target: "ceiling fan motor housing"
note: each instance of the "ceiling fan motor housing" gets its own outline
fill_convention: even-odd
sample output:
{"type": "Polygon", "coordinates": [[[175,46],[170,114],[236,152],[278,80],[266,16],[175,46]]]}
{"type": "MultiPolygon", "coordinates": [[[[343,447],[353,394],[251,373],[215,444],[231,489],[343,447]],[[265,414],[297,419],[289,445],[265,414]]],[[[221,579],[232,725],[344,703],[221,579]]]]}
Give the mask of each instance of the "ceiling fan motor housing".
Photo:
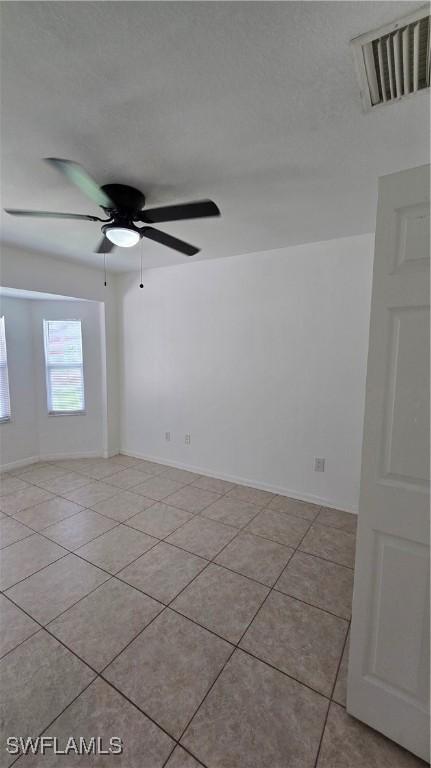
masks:
{"type": "Polygon", "coordinates": [[[132,218],[139,213],[145,204],[145,195],[138,189],[126,185],[116,184],[108,184],[101,187],[102,189],[115,204],[115,208],[103,206],[105,210],[111,213],[120,214],[124,214],[128,217],[132,218]]]}

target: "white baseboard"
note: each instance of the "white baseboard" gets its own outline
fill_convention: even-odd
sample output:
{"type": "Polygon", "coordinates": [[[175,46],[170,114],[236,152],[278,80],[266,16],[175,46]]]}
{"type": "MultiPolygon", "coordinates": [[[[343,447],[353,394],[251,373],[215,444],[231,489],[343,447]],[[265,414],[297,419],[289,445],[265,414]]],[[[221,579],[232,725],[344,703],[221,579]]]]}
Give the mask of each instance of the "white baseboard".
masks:
{"type": "Polygon", "coordinates": [[[28,466],[38,462],[47,461],[56,461],[72,459],[97,458],[102,458],[102,454],[96,451],[91,452],[44,454],[37,455],[0,465],[0,473],[1,473],[28,466]]]}
{"type": "Polygon", "coordinates": [[[344,506],[336,505],[333,500],[284,487],[266,483],[247,478],[241,477],[220,472],[216,473],[206,468],[186,464],[172,460],[168,462],[162,458],[129,451],[120,447],[120,453],[131,457],[149,461],[163,465],[193,472],[203,475],[220,479],[240,485],[250,486],[259,489],[271,492],[276,494],[330,508],[337,509],[341,509],[356,514],[358,510],[344,506]]]}
{"type": "Polygon", "coordinates": [[[94,458],[102,458],[103,456],[101,452],[95,451],[88,452],[56,453],[41,454],[38,461],[54,461],[79,459],[94,458]]]}
{"type": "Polygon", "coordinates": [[[39,456],[33,456],[0,465],[0,473],[9,471],[30,465],[35,463],[40,460],[39,456]]]}

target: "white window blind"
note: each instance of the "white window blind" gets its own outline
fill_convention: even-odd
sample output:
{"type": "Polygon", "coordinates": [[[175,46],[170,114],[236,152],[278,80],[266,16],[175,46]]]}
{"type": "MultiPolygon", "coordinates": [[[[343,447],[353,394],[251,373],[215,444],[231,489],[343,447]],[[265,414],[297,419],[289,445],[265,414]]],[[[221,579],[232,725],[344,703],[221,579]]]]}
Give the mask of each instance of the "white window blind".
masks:
{"type": "Polygon", "coordinates": [[[47,399],[48,412],[54,414],[62,414],[83,412],[85,407],[82,345],[81,320],[69,320],[59,321],[43,320],[44,332],[46,373],[47,399]]]}
{"type": "Polygon", "coordinates": [[[7,355],[5,331],[5,320],[3,316],[0,319],[0,422],[8,421],[10,418],[10,399],[8,374],[7,355]]]}

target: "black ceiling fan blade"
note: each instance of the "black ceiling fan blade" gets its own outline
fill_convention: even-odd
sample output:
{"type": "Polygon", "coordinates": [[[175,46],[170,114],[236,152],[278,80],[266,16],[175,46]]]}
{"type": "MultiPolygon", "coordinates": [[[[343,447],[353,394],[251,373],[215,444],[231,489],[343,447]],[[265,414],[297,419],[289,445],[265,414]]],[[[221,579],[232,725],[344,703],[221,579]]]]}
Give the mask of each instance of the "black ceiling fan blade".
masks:
{"type": "Polygon", "coordinates": [[[4,209],[7,214],[18,216],[41,218],[49,218],[70,219],[79,220],[100,221],[99,217],[88,215],[57,212],[50,212],[29,210],[17,209],[4,209]]]}
{"type": "Polygon", "coordinates": [[[142,235],[154,241],[171,248],[184,254],[187,256],[192,256],[199,252],[200,249],[194,246],[176,238],[168,234],[155,229],[151,227],[145,227],[140,230],[142,235]]]}
{"type": "Polygon", "coordinates": [[[114,249],[115,245],[115,244],[110,241],[105,235],[99,242],[97,247],[94,252],[97,253],[109,253],[114,249]]]}
{"type": "Polygon", "coordinates": [[[46,162],[56,169],[83,192],[86,196],[95,202],[100,206],[106,208],[115,208],[115,205],[106,193],[78,163],[66,159],[56,158],[45,158],[46,162]]]}
{"type": "Polygon", "coordinates": [[[216,204],[209,200],[203,200],[194,202],[174,205],[151,209],[147,211],[141,211],[138,215],[135,220],[147,223],[155,223],[178,220],[215,216],[219,216],[220,212],[216,204]]]}

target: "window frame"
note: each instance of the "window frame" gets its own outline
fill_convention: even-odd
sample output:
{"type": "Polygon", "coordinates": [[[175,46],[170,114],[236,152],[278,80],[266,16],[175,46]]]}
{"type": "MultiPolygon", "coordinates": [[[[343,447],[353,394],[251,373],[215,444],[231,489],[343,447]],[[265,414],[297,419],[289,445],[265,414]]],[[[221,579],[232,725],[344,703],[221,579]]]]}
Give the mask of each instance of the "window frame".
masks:
{"type": "Polygon", "coordinates": [[[9,379],[8,356],[7,352],[6,329],[6,323],[5,316],[1,314],[0,319],[0,332],[3,336],[4,340],[5,358],[3,363],[0,359],[0,368],[4,369],[6,374],[6,388],[8,408],[8,412],[6,416],[2,417],[0,415],[0,424],[4,424],[11,421],[11,408],[10,385],[9,379]]]}
{"type": "Polygon", "coordinates": [[[47,412],[49,416],[77,416],[86,414],[86,408],[84,364],[84,349],[82,327],[82,320],[78,318],[68,318],[64,319],[59,319],[43,320],[43,336],[45,364],[45,379],[47,412]],[[48,350],[47,348],[49,323],[54,323],[56,322],[79,322],[80,326],[81,340],[81,363],[72,363],[68,364],[62,363],[54,364],[48,362],[48,350]],[[58,369],[77,369],[81,370],[82,384],[82,399],[83,405],[82,409],[70,410],[50,410],[50,403],[52,402],[51,393],[50,371],[58,369]]]}

